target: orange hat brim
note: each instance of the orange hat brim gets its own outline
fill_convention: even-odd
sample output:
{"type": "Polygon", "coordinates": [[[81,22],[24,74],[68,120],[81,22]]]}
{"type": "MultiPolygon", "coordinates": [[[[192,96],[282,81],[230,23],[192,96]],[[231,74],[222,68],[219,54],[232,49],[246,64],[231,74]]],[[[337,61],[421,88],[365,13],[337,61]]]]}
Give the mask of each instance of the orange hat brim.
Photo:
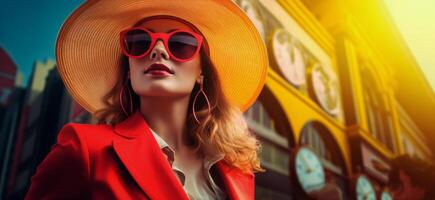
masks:
{"type": "Polygon", "coordinates": [[[121,51],[118,41],[119,32],[131,26],[143,18],[159,15],[169,15],[183,19],[194,25],[205,37],[209,46],[210,57],[216,68],[224,93],[229,101],[244,111],[252,105],[263,88],[266,79],[268,62],[266,47],[252,22],[236,4],[229,0],[146,0],[92,0],[84,3],[71,14],[63,25],[59,33],[56,45],[57,68],[69,92],[78,103],[91,113],[104,107],[102,98],[114,85],[119,71],[121,51]]]}

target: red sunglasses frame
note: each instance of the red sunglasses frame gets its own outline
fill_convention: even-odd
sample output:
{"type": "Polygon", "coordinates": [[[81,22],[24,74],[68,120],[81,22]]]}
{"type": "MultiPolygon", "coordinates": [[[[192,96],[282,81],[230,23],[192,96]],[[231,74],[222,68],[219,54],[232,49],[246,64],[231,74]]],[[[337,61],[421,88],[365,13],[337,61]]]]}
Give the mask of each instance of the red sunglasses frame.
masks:
{"type": "Polygon", "coordinates": [[[152,50],[159,39],[161,39],[162,40],[166,50],[171,58],[176,61],[181,62],[186,62],[191,60],[198,54],[200,49],[202,45],[203,39],[201,35],[197,33],[187,30],[180,30],[180,29],[166,33],[154,33],[144,28],[139,27],[136,27],[132,28],[126,29],[120,32],[120,39],[121,49],[123,53],[127,56],[131,58],[137,59],[142,58],[149,54],[151,50],[152,50]],[[176,56],[172,54],[171,50],[169,48],[168,41],[170,37],[177,33],[186,33],[193,36],[196,39],[198,43],[197,47],[195,51],[191,57],[186,59],[177,58],[176,56]],[[149,34],[151,39],[151,43],[148,49],[142,54],[137,56],[129,54],[126,47],[126,42],[125,37],[128,32],[134,30],[141,30],[146,32],[149,34]]]}

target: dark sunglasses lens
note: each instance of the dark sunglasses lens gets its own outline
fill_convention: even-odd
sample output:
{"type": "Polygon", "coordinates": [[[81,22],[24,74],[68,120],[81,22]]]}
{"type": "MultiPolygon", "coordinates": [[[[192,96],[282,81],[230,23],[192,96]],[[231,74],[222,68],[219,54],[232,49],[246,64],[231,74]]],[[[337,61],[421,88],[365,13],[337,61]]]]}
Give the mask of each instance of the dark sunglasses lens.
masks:
{"type": "Polygon", "coordinates": [[[128,53],[129,54],[133,56],[137,56],[141,55],[146,52],[149,48],[151,43],[151,38],[149,34],[145,31],[141,30],[131,30],[126,33],[124,38],[125,42],[125,49],[128,53]]]}
{"type": "Polygon", "coordinates": [[[169,38],[168,43],[169,49],[174,56],[180,59],[187,59],[192,58],[197,50],[198,46],[198,42],[196,38],[195,37],[188,33],[182,32],[178,32],[180,33],[176,33],[169,38]]]}

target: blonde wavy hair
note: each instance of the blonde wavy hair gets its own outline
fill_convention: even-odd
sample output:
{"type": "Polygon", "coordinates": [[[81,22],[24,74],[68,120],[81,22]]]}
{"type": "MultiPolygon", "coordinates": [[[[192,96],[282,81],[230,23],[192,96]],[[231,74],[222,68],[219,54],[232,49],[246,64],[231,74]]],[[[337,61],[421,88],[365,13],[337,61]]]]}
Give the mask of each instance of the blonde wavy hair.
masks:
{"type": "MultiPolygon", "coordinates": [[[[208,107],[204,98],[198,98],[195,105],[196,115],[201,122],[199,125],[194,118],[192,112],[188,112],[186,120],[187,123],[186,132],[191,140],[189,146],[193,147],[196,151],[202,151],[206,145],[213,145],[219,153],[225,154],[224,161],[229,165],[237,168],[244,172],[262,172],[265,170],[261,168],[258,153],[260,149],[260,143],[253,134],[249,131],[242,112],[236,107],[230,104],[226,98],[221,88],[220,82],[214,65],[206,52],[205,48],[201,48],[200,55],[200,61],[204,78],[203,87],[211,105],[211,111],[209,115],[208,111],[208,107]]],[[[113,125],[124,120],[137,111],[140,107],[139,96],[134,93],[127,75],[129,67],[127,56],[122,55],[120,60],[121,72],[115,85],[103,98],[106,107],[96,112],[96,115],[100,123],[108,123],[113,125]],[[130,109],[130,105],[125,105],[129,100],[130,96],[127,93],[128,89],[132,94],[132,112],[124,113],[119,99],[123,97],[124,108],[130,109]],[[120,98],[120,92],[124,86],[124,94],[120,98]]],[[[192,110],[192,106],[194,96],[199,90],[199,85],[195,84],[191,94],[188,109],[192,110]]]]}

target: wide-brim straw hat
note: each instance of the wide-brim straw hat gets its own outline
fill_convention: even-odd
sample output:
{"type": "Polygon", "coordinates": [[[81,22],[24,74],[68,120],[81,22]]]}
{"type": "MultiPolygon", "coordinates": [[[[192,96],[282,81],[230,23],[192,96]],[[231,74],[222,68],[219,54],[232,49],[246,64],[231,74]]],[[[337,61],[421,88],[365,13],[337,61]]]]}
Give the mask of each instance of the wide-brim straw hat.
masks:
{"type": "Polygon", "coordinates": [[[56,45],[57,68],[69,92],[79,104],[91,113],[105,107],[102,98],[114,86],[117,79],[117,75],[120,71],[120,62],[121,50],[119,42],[119,34],[122,30],[131,27],[141,19],[153,16],[166,15],[177,17],[186,20],[195,26],[205,38],[208,44],[210,57],[216,68],[224,94],[231,103],[244,111],[252,105],[260,93],[265,83],[268,63],[267,51],[263,42],[254,25],[241,9],[233,2],[229,0],[89,0],[76,9],[68,18],[63,25],[59,33],[56,45]]]}

